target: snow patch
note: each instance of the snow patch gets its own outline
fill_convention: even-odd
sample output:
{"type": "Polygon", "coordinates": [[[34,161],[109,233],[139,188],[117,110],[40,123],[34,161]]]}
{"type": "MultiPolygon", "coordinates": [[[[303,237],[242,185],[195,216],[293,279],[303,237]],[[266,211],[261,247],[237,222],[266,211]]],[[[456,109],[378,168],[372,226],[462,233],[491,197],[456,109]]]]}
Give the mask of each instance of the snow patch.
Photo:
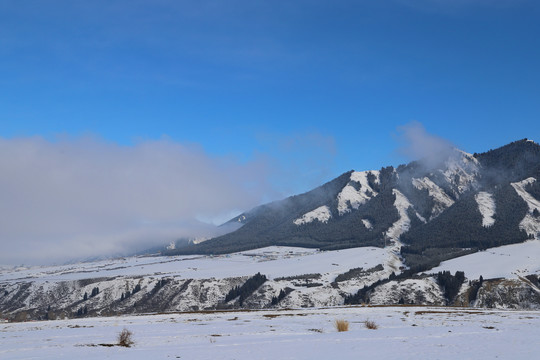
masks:
{"type": "Polygon", "coordinates": [[[331,214],[330,210],[328,206],[322,206],[318,208],[305,214],[300,218],[294,220],[294,225],[301,225],[310,223],[316,220],[322,223],[327,223],[330,218],[331,218],[331,214]]]}
{"type": "Polygon", "coordinates": [[[387,268],[396,273],[396,274],[400,272],[400,268],[404,265],[400,255],[400,251],[402,245],[398,238],[410,229],[410,219],[407,213],[407,209],[412,206],[406,197],[398,190],[394,188],[393,193],[396,198],[394,203],[399,215],[399,219],[384,233],[384,237],[392,242],[389,251],[390,256],[386,263],[385,269],[387,268]]]}
{"type": "Polygon", "coordinates": [[[483,217],[482,222],[483,227],[490,227],[495,223],[495,219],[492,217],[495,215],[496,207],[494,199],[492,194],[487,192],[480,192],[474,197],[478,205],[478,208],[483,217]]]}
{"type": "Polygon", "coordinates": [[[374,182],[380,184],[379,171],[365,171],[363,172],[354,172],[351,174],[350,181],[342,190],[338,195],[338,211],[340,216],[354,209],[358,209],[360,205],[365,203],[372,198],[379,194],[369,185],[368,179],[368,175],[376,176],[374,182]],[[358,191],[352,183],[357,183],[361,186],[358,191]]]}
{"type": "Polygon", "coordinates": [[[410,219],[407,213],[407,209],[412,206],[406,197],[398,190],[394,188],[393,193],[396,197],[394,205],[398,211],[400,218],[389,228],[385,234],[389,239],[395,242],[398,242],[399,237],[404,233],[409,230],[410,226],[410,219]]]}
{"type": "Polygon", "coordinates": [[[531,177],[516,183],[511,183],[515,190],[522,199],[527,203],[529,210],[525,217],[520,223],[519,228],[526,231],[528,235],[533,235],[537,239],[539,238],[540,230],[540,217],[536,217],[532,214],[535,210],[540,211],[540,202],[526,191],[525,188],[528,185],[536,182],[536,178],[531,177]]]}
{"type": "Polygon", "coordinates": [[[369,220],[367,219],[362,219],[362,222],[367,229],[370,230],[374,227],[373,226],[369,220]]]}
{"type": "Polygon", "coordinates": [[[432,218],[436,217],[446,209],[454,204],[454,201],[436,184],[432,180],[427,177],[421,178],[423,179],[415,178],[412,179],[412,184],[419,190],[427,189],[428,193],[433,199],[435,203],[432,212],[432,218]]]}

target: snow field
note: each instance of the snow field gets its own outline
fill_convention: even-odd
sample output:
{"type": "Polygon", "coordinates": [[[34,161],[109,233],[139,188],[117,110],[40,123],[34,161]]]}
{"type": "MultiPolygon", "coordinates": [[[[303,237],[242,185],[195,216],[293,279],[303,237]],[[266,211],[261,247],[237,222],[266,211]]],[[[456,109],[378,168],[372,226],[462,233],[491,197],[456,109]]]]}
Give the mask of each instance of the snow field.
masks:
{"type": "Polygon", "coordinates": [[[506,278],[514,278],[531,274],[540,273],[540,240],[533,240],[522,243],[503,246],[489,249],[443,262],[437,267],[428,272],[434,273],[447,270],[453,273],[458,270],[463,271],[468,279],[477,279],[481,276],[486,279],[503,277],[506,278]]]}
{"type": "Polygon", "coordinates": [[[482,222],[483,227],[489,227],[493,225],[495,221],[494,217],[496,209],[496,205],[492,194],[487,192],[480,192],[474,197],[478,205],[479,210],[483,217],[482,222]]]}
{"type": "Polygon", "coordinates": [[[217,359],[332,359],[339,353],[339,358],[412,359],[449,359],[464,358],[487,359],[534,359],[537,355],[537,340],[540,335],[540,311],[515,311],[456,309],[429,307],[342,307],[338,308],[303,309],[280,311],[189,313],[120,317],[0,324],[0,359],[72,359],[76,358],[93,359],[113,358],[118,359],[217,359]],[[124,327],[133,332],[134,346],[129,348],[99,346],[98,344],[115,344],[117,335],[124,327]],[[337,319],[347,320],[350,325],[348,332],[338,332],[333,325],[337,319]],[[366,329],[365,320],[374,321],[380,327],[376,330],[366,329]]]}
{"type": "Polygon", "coordinates": [[[321,252],[315,249],[273,246],[265,248],[227,255],[215,256],[138,257],[53,267],[37,267],[23,270],[0,273],[0,282],[19,280],[50,282],[91,278],[105,278],[134,276],[173,277],[188,279],[219,279],[246,276],[251,276],[258,272],[265,275],[271,279],[278,277],[300,275],[310,273],[320,273],[331,278],[356,267],[370,268],[385,263],[387,259],[394,256],[392,250],[373,247],[354,248],[332,251],[321,252]]]}

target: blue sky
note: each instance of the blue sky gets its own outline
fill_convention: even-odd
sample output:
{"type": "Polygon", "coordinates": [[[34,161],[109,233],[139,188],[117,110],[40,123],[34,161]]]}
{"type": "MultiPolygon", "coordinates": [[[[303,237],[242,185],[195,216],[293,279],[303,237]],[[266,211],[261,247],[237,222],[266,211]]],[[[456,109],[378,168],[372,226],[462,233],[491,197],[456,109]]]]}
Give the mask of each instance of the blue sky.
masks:
{"type": "Polygon", "coordinates": [[[533,0],[268,1],[37,1],[3,0],[0,5],[0,139],[16,147],[13,142],[39,138],[51,147],[87,143],[91,137],[92,149],[108,158],[107,151],[125,151],[146,144],[167,143],[174,149],[190,149],[210,165],[244,172],[259,171],[265,177],[250,179],[247,189],[266,189],[264,196],[230,207],[235,209],[307,190],[348,170],[376,169],[409,161],[399,153],[399,128],[416,120],[430,134],[444,138],[467,152],[482,152],[522,138],[540,139],[540,2],[533,0]]]}

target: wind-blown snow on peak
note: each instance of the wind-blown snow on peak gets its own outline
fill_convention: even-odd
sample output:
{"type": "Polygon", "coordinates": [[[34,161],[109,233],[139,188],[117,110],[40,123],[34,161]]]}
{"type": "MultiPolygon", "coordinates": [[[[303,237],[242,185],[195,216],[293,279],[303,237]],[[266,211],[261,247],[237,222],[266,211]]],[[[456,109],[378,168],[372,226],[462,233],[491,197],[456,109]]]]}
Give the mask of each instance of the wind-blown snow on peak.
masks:
{"type": "Polygon", "coordinates": [[[455,194],[457,197],[464,192],[477,186],[477,182],[480,166],[479,162],[473,155],[460,150],[456,149],[453,155],[449,157],[445,164],[445,169],[441,170],[448,183],[453,185],[455,194]]]}

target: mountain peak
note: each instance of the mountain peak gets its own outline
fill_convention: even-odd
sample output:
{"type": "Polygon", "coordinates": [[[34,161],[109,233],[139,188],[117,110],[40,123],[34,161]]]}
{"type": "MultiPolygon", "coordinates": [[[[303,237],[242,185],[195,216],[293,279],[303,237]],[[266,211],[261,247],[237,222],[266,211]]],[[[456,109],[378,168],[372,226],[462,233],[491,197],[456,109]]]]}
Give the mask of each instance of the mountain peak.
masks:
{"type": "MultiPolygon", "coordinates": [[[[430,248],[444,249],[450,247],[481,248],[490,247],[495,241],[499,244],[517,242],[527,239],[528,235],[520,229],[520,224],[527,212],[527,206],[511,185],[527,178],[540,178],[540,146],[526,138],[484,153],[472,155],[457,148],[452,148],[438,156],[436,165],[418,160],[394,169],[390,166],[377,171],[350,171],[311,191],[258,207],[231,220],[242,225],[239,229],[227,234],[188,248],[179,249],[174,253],[227,253],[275,245],[283,245],[318,248],[322,250],[368,246],[384,246],[402,241],[419,254],[430,248]],[[486,227],[481,207],[487,215],[486,206],[495,221],[486,227]],[[399,235],[389,240],[390,229],[400,229],[399,235]]],[[[540,186],[534,185],[538,188],[523,190],[540,193],[540,186]]]]}

